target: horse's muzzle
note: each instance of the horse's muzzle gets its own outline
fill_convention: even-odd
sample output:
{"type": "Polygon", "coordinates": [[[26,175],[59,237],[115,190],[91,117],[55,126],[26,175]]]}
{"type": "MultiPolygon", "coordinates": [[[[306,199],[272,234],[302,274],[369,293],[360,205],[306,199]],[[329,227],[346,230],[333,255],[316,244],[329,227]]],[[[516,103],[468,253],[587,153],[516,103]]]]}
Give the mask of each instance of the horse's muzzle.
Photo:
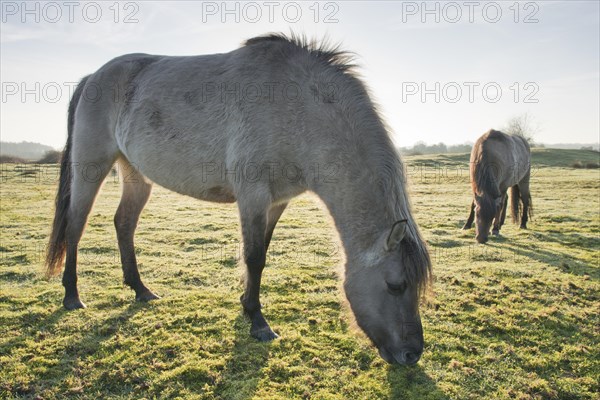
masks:
{"type": "Polygon", "coordinates": [[[387,362],[391,364],[397,364],[404,365],[408,366],[416,364],[419,360],[422,354],[422,350],[408,348],[392,353],[388,351],[384,346],[379,349],[379,355],[387,362]]]}

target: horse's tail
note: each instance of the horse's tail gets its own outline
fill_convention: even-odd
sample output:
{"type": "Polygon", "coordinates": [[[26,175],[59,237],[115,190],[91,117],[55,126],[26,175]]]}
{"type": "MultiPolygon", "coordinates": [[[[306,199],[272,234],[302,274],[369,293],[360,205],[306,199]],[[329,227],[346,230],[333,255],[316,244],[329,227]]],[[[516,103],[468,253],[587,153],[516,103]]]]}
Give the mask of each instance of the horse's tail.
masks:
{"type": "Polygon", "coordinates": [[[516,224],[519,222],[521,214],[520,197],[520,191],[518,185],[511,186],[510,198],[511,197],[512,222],[516,224]]]}
{"type": "Polygon", "coordinates": [[[66,239],[66,231],[68,223],[68,213],[70,205],[72,173],[70,164],[71,158],[73,130],[76,107],[82,95],[84,87],[89,77],[85,76],[80,82],[76,88],[70,102],[68,110],[68,135],[66,145],[63,152],[61,161],[59,185],[55,203],[55,215],[46,255],[46,276],[49,277],[56,275],[60,272],[65,255],[67,246],[66,239]]]}

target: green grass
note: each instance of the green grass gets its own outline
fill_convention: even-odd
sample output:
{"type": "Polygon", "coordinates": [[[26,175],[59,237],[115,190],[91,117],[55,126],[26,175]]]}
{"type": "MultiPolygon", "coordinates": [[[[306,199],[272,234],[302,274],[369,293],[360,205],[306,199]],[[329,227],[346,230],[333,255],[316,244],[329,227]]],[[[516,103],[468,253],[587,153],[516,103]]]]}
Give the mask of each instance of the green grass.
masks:
{"type": "Polygon", "coordinates": [[[112,218],[119,200],[119,183],[110,176],[93,210],[81,244],[79,288],[87,309],[68,313],[61,308],[63,289],[58,278],[46,282],[40,274],[44,248],[52,216],[57,166],[31,166],[16,170],[13,165],[3,164],[0,203],[0,398],[128,398],[275,399],[298,398],[327,399],[408,399],[481,398],[598,399],[600,375],[599,332],[600,171],[565,168],[575,159],[597,161],[598,153],[578,151],[535,150],[532,186],[535,214],[528,231],[509,224],[486,245],[475,245],[474,232],[461,232],[470,204],[467,155],[449,155],[406,157],[414,211],[433,255],[435,278],[433,299],[421,309],[426,345],[422,360],[414,367],[388,366],[353,324],[337,278],[341,256],[329,218],[313,195],[301,195],[285,212],[275,232],[263,280],[263,312],[281,338],[271,343],[257,343],[248,336],[249,324],[240,313],[239,227],[235,205],[216,205],[183,197],[157,187],[142,216],[136,238],[142,278],[163,299],[149,304],[135,304],[133,291],[123,286],[112,218]]]}

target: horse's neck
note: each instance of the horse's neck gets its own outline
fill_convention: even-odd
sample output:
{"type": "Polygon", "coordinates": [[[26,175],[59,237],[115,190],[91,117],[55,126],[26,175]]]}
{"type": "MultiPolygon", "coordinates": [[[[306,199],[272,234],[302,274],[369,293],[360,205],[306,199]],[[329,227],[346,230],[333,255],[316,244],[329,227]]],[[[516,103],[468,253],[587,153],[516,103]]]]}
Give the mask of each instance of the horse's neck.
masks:
{"type": "Polygon", "coordinates": [[[333,218],[344,248],[347,258],[362,257],[365,252],[369,250],[379,237],[389,218],[386,214],[384,202],[378,195],[377,181],[376,177],[369,178],[365,176],[358,179],[348,173],[337,178],[335,182],[324,185],[315,191],[327,206],[333,218]]]}

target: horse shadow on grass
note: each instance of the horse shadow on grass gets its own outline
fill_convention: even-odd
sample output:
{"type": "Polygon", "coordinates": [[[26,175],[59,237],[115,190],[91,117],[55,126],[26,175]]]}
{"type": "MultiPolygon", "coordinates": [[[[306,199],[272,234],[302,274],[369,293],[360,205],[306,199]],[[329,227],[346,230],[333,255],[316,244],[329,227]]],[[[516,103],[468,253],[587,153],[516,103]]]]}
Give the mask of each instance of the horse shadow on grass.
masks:
{"type": "MultiPolygon", "coordinates": [[[[580,276],[585,275],[589,275],[597,279],[600,277],[598,270],[591,265],[576,259],[573,255],[564,252],[553,250],[552,251],[512,242],[510,245],[510,251],[514,262],[523,262],[529,259],[535,260],[545,264],[556,268],[562,272],[580,276]]],[[[559,240],[548,240],[547,237],[542,235],[542,240],[554,241],[561,244],[559,240]]],[[[501,242],[507,242],[506,239],[501,242]]]]}
{"type": "MultiPolygon", "coordinates": [[[[27,327],[22,330],[21,334],[4,341],[0,349],[0,356],[10,356],[19,348],[27,346],[27,340],[33,340],[35,341],[43,339],[45,335],[52,331],[61,319],[66,311],[62,307],[56,309],[40,321],[40,314],[31,312],[22,315],[15,320],[17,321],[12,321],[15,326],[27,327]]],[[[7,297],[1,296],[0,301],[7,303],[5,304],[15,303],[15,306],[21,306],[7,297]]]]}
{"type": "MultiPolygon", "coordinates": [[[[44,341],[47,337],[53,335],[64,320],[68,314],[85,313],[85,310],[69,311],[62,306],[53,305],[39,309],[29,310],[29,306],[37,304],[48,304],[44,298],[48,293],[43,293],[32,300],[24,301],[6,296],[0,296],[0,301],[8,305],[15,311],[26,311],[11,321],[15,326],[22,327],[21,334],[10,339],[4,342],[0,351],[0,355],[10,355],[16,350],[22,346],[27,346],[26,341],[31,340],[38,342],[44,341]],[[48,313],[43,308],[53,310],[48,313]]],[[[143,305],[137,305],[133,304],[122,313],[127,314],[131,314],[132,310],[143,305]]],[[[94,325],[88,329],[88,333],[95,332],[99,332],[94,325]]],[[[118,316],[113,318],[123,318],[118,316]]],[[[99,321],[103,323],[106,321],[99,321]]]]}
{"type": "MultiPolygon", "coordinates": [[[[534,338],[501,328],[498,332],[494,326],[484,330],[487,335],[495,335],[496,339],[512,346],[516,349],[526,347],[533,348],[543,353],[545,346],[552,348],[564,346],[579,346],[585,340],[593,342],[593,335],[589,329],[583,329],[582,321],[567,314],[563,316],[566,307],[579,306],[577,302],[579,298],[585,299],[594,294],[593,289],[580,287],[574,283],[567,277],[561,278],[561,283],[555,283],[551,281],[541,282],[534,271],[528,272],[514,271],[514,277],[524,276],[531,278],[527,283],[527,287],[523,289],[523,302],[527,303],[527,307],[531,309],[551,306],[557,308],[556,313],[544,314],[538,314],[533,321],[530,312],[514,315],[512,324],[526,329],[532,326],[542,326],[544,330],[552,333],[551,338],[540,342],[534,338]],[[557,299],[550,304],[546,297],[537,295],[541,292],[546,292],[552,290],[557,299]],[[561,284],[567,287],[561,289],[561,284]]],[[[504,259],[508,264],[525,264],[535,261],[564,273],[577,276],[589,276],[597,280],[600,276],[598,271],[591,262],[587,263],[576,258],[576,256],[565,251],[541,248],[532,244],[520,243],[512,241],[509,248],[491,245],[499,251],[508,249],[510,253],[509,257],[504,259]]],[[[550,235],[536,232],[535,237],[544,243],[553,242],[568,246],[573,237],[571,233],[561,234],[554,233],[550,235]]],[[[555,369],[546,367],[531,366],[524,363],[519,365],[524,371],[534,373],[549,381],[553,381],[555,369]]],[[[522,306],[516,305],[511,306],[517,309],[522,306]]]]}
{"type": "Polygon", "coordinates": [[[259,383],[263,375],[263,369],[266,365],[270,356],[270,352],[271,342],[260,342],[249,335],[250,324],[246,317],[241,312],[235,320],[233,325],[235,334],[235,339],[231,355],[221,375],[222,377],[214,390],[214,394],[217,399],[228,399],[244,400],[253,398],[259,383]]]}
{"type": "Polygon", "coordinates": [[[433,399],[449,399],[449,397],[440,390],[436,384],[419,364],[410,367],[395,365],[388,367],[387,377],[390,388],[390,393],[388,399],[393,400],[433,399]]]}
{"type": "MultiPolygon", "coordinates": [[[[218,399],[226,399],[245,400],[254,398],[261,379],[265,376],[264,369],[270,358],[271,342],[258,342],[248,334],[250,324],[241,313],[234,322],[235,340],[231,356],[222,373],[222,378],[214,390],[214,396],[218,399]]],[[[389,399],[400,400],[405,399],[409,400],[421,398],[434,399],[449,399],[449,397],[439,390],[434,380],[430,378],[423,368],[418,364],[410,367],[400,366],[388,366],[387,378],[390,388],[389,399]]]]}
{"type": "MultiPolygon", "coordinates": [[[[140,311],[153,305],[146,303],[133,302],[123,309],[108,316],[97,319],[89,326],[85,326],[85,332],[78,338],[67,343],[61,356],[56,368],[51,368],[39,375],[40,383],[47,382],[59,382],[61,386],[73,376],[73,371],[79,362],[87,357],[92,355],[99,351],[103,343],[114,337],[122,326],[140,311]]],[[[49,331],[53,327],[59,325],[61,320],[69,313],[80,312],[85,312],[84,310],[68,311],[61,307],[49,316],[42,324],[45,330],[49,331]]],[[[65,386],[64,390],[69,390],[65,386]]]]}
{"type": "MultiPolygon", "coordinates": [[[[490,258],[488,253],[497,255],[500,259],[507,260],[505,252],[508,250],[509,254],[508,260],[515,262],[523,262],[529,259],[535,260],[547,265],[553,266],[562,272],[579,276],[588,275],[596,279],[600,278],[600,272],[592,265],[576,259],[573,255],[562,251],[541,249],[537,247],[533,247],[529,244],[521,244],[504,235],[496,236],[491,235],[489,241],[486,245],[482,246],[473,245],[473,254],[479,254],[482,259],[490,258]],[[504,248],[497,246],[503,244],[510,246],[509,248],[504,248]]],[[[550,242],[560,244],[564,246],[570,246],[584,250],[597,247],[600,243],[600,239],[587,237],[576,233],[562,233],[554,232],[548,233],[536,232],[532,234],[542,242],[548,243],[550,242]]],[[[446,247],[453,247],[451,246],[443,246],[443,242],[437,246],[446,247]]]]}

